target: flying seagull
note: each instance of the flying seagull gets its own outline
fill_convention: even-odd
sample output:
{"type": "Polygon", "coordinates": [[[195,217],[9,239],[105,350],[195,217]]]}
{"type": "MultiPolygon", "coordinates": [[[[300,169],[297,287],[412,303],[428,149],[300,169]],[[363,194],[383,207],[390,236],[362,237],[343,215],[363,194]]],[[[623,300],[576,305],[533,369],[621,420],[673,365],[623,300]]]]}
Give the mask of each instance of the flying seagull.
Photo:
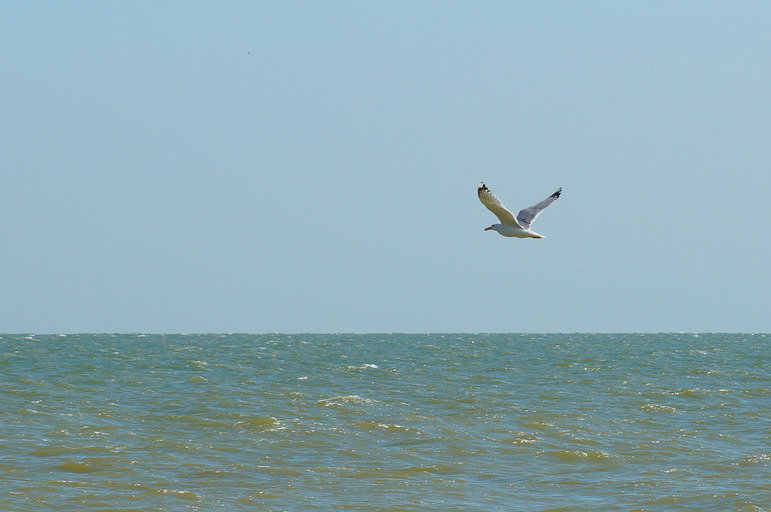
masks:
{"type": "Polygon", "coordinates": [[[518,213],[516,218],[486,186],[483,182],[478,185],[478,196],[480,200],[501,222],[500,224],[494,224],[484,229],[484,231],[492,230],[496,231],[503,236],[510,237],[526,238],[530,237],[535,238],[546,238],[535,232],[530,229],[531,225],[542,211],[554,202],[560,196],[562,188],[560,188],[554,193],[542,201],[530,207],[523,209],[518,213]]]}

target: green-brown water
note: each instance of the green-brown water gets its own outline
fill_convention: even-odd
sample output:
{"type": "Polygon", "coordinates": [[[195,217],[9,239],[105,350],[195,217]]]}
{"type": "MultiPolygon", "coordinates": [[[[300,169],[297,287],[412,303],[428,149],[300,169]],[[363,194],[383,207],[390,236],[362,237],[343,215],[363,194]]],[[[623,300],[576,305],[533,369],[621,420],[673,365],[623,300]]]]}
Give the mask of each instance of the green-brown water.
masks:
{"type": "Polygon", "coordinates": [[[515,334],[415,335],[0,335],[0,511],[236,511],[240,510],[485,511],[768,511],[771,501],[769,394],[769,336],[740,334],[524,335],[515,334]]]}

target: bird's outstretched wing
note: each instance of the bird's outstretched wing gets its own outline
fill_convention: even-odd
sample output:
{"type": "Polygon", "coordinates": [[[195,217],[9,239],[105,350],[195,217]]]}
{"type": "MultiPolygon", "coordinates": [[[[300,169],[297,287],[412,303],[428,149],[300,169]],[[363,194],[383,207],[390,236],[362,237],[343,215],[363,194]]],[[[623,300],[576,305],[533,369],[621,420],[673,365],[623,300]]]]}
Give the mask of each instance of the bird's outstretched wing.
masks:
{"type": "Polygon", "coordinates": [[[490,190],[486,187],[484,183],[480,183],[478,187],[478,196],[481,202],[499,219],[502,224],[507,224],[521,227],[520,223],[515,219],[513,215],[490,190]]]}
{"type": "Polygon", "coordinates": [[[530,229],[530,227],[542,210],[543,210],[554,202],[560,196],[562,188],[559,188],[556,192],[542,201],[532,206],[521,210],[517,215],[517,219],[520,225],[525,229],[530,229]]]}

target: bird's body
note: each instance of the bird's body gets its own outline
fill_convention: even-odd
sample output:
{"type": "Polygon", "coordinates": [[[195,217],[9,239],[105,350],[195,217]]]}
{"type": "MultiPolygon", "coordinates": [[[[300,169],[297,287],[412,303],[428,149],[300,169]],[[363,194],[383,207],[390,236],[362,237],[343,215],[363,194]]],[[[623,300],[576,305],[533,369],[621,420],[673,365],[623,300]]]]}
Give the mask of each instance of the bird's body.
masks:
{"type": "Polygon", "coordinates": [[[531,230],[526,230],[510,224],[495,224],[485,229],[486,230],[493,230],[506,237],[529,238],[545,238],[545,237],[531,230]]]}
{"type": "Polygon", "coordinates": [[[545,237],[531,230],[531,225],[542,210],[554,202],[561,194],[561,188],[544,200],[530,207],[524,209],[519,212],[516,218],[486,186],[483,182],[478,187],[478,196],[481,202],[493,213],[498,217],[501,222],[500,224],[494,224],[485,229],[485,231],[493,230],[506,237],[529,238],[545,238],[545,237]]]}

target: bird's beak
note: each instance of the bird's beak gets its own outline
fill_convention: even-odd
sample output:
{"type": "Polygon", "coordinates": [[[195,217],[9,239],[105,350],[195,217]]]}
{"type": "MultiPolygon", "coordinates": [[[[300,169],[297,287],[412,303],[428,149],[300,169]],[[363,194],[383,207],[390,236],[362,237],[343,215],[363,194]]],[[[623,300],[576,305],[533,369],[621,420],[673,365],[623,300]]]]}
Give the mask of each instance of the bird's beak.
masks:
{"type": "Polygon", "coordinates": [[[488,227],[483,229],[485,230],[483,231],[487,231],[491,229],[490,227],[488,227]]]}

